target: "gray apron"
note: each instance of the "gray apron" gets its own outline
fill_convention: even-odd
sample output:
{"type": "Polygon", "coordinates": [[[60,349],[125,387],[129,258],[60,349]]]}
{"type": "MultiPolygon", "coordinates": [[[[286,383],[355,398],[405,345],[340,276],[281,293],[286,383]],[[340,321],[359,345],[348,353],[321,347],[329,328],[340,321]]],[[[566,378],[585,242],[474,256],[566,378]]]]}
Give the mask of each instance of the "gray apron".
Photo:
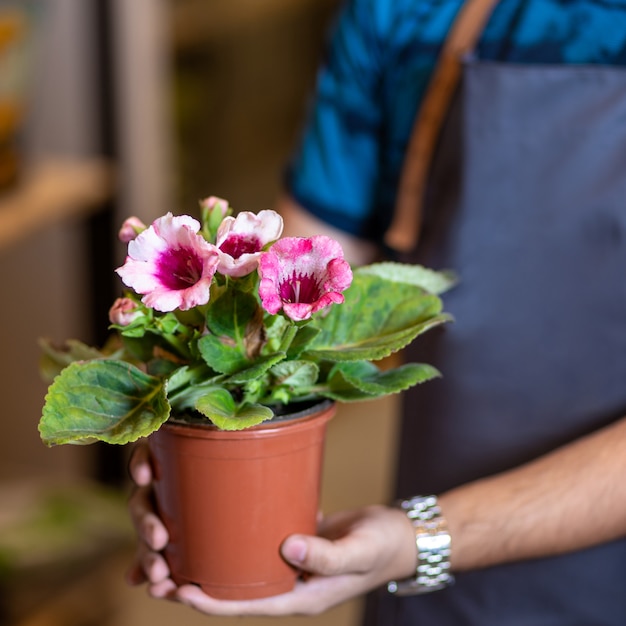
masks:
{"type": "MultiPolygon", "coordinates": [[[[456,485],[519,465],[626,415],[626,71],[620,68],[593,66],[514,65],[470,60],[465,64],[462,87],[446,125],[431,176],[424,227],[417,255],[411,259],[429,266],[457,270],[461,284],[444,296],[445,308],[457,318],[455,323],[417,340],[409,356],[435,363],[444,376],[406,393],[398,472],[398,496],[438,493],[456,485]]],[[[424,596],[398,600],[381,591],[368,601],[367,623],[382,626],[624,626],[626,622],[626,540],[559,557],[506,565],[460,574],[454,587],[424,596]]]]}

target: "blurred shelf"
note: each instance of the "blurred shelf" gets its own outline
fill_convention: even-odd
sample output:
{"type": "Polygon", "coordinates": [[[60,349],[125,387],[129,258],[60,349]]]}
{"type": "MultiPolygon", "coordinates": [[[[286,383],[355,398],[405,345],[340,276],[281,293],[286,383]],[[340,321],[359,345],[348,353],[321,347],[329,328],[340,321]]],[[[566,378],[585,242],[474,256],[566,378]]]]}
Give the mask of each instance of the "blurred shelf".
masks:
{"type": "Polygon", "coordinates": [[[17,186],[7,190],[0,195],[0,251],[3,251],[21,240],[63,220],[72,218],[85,217],[97,211],[107,199],[111,198],[114,187],[114,175],[112,163],[103,159],[94,158],[78,160],[51,160],[32,167],[24,176],[17,186]]]}
{"type": "Polygon", "coordinates": [[[176,0],[171,3],[172,7],[172,32],[175,49],[185,48],[212,41],[233,39],[247,28],[257,29],[270,22],[292,15],[303,14],[325,7],[334,7],[339,5],[339,0],[280,0],[235,0],[219,0],[208,3],[203,0],[176,0]]]}

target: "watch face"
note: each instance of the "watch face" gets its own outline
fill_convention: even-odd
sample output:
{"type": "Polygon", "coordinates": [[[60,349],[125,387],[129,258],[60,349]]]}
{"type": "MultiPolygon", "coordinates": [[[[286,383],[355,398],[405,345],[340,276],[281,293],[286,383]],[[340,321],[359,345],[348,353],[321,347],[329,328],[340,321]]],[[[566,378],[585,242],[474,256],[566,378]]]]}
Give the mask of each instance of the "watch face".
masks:
{"type": "Polygon", "coordinates": [[[449,557],[451,540],[450,535],[445,531],[439,531],[435,534],[419,534],[416,538],[419,553],[443,553],[443,555],[449,557]]]}

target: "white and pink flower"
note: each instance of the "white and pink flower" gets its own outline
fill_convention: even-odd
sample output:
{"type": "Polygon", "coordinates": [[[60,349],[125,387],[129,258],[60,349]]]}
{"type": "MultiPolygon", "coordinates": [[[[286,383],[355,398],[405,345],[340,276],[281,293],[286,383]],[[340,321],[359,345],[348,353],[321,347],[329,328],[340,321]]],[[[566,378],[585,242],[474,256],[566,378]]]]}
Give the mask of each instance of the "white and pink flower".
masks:
{"type": "Polygon", "coordinates": [[[261,255],[259,266],[260,279],[259,292],[264,309],[271,314],[275,314],[282,309],[291,320],[298,321],[309,319],[313,313],[334,303],[341,303],[345,300],[341,292],[349,287],[352,281],[352,272],[349,264],[343,257],[343,250],[338,242],[326,236],[320,235],[309,238],[285,238],[277,242],[266,252],[261,255]]]}
{"type": "Polygon", "coordinates": [[[129,243],[128,254],[124,265],[116,270],[125,284],[144,296],[141,301],[147,306],[163,312],[171,311],[177,308],[188,310],[196,306],[206,304],[209,300],[211,283],[217,267],[219,256],[218,249],[198,234],[200,223],[192,217],[184,215],[174,217],[171,212],[161,217],[129,243]]]}
{"type": "Polygon", "coordinates": [[[217,232],[216,245],[219,249],[220,259],[218,270],[221,274],[238,277],[248,274],[256,269],[264,247],[279,238],[283,229],[283,221],[281,216],[273,210],[263,210],[256,214],[249,212],[241,212],[236,217],[228,216],[224,218],[217,232]]]}

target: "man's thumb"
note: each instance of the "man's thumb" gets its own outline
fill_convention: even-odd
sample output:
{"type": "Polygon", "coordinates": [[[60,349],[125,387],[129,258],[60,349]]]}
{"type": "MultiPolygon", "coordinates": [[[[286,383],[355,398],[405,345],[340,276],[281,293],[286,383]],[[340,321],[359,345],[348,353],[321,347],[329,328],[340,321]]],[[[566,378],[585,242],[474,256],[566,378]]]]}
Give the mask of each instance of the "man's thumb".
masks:
{"type": "Polygon", "coordinates": [[[288,562],[298,568],[307,572],[329,576],[345,573],[345,556],[340,545],[323,538],[310,536],[292,535],[285,540],[281,547],[281,553],[288,562]]]}

